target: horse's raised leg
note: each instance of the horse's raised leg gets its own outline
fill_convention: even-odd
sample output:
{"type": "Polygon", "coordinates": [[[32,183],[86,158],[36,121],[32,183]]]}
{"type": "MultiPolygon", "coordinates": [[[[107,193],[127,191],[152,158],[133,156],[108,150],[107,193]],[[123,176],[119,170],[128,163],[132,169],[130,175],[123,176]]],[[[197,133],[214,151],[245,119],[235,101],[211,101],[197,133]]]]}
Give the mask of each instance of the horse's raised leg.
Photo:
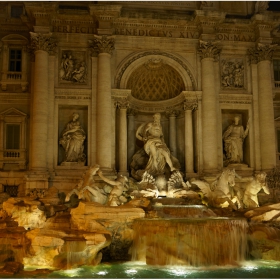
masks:
{"type": "Polygon", "coordinates": [[[79,195],[79,193],[77,189],[74,189],[71,191],[66,195],[65,202],[68,202],[70,199],[73,193],[74,194],[75,193],[78,197],[79,195]]]}
{"type": "Polygon", "coordinates": [[[241,204],[239,198],[236,196],[235,196],[230,200],[234,203],[237,203],[238,210],[239,209],[241,208],[241,204]]]}

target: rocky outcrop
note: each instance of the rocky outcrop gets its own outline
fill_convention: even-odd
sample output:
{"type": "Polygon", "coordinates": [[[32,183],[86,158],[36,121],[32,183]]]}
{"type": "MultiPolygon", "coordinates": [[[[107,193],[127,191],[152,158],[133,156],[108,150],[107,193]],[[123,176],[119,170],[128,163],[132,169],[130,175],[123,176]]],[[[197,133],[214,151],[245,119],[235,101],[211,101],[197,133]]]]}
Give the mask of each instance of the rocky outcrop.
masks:
{"type": "Polygon", "coordinates": [[[244,216],[248,218],[249,222],[248,240],[249,248],[249,252],[251,256],[255,259],[271,260],[275,260],[279,261],[280,259],[280,203],[276,203],[278,204],[274,204],[252,209],[246,212],[244,216]]]}
{"type": "Polygon", "coordinates": [[[22,198],[12,197],[7,200],[7,201],[3,202],[3,210],[5,210],[9,217],[10,217],[17,222],[18,222],[18,225],[24,227],[26,230],[38,228],[42,228],[44,226],[46,219],[46,217],[45,212],[39,209],[41,202],[38,201],[31,198],[26,197],[22,198]]]}
{"type": "Polygon", "coordinates": [[[71,227],[78,230],[103,233],[110,233],[111,237],[111,244],[104,252],[104,259],[111,260],[130,260],[130,255],[129,250],[132,244],[134,232],[132,228],[133,220],[145,217],[144,209],[133,207],[133,203],[122,206],[116,207],[104,206],[98,203],[92,202],[80,202],[78,207],[71,210],[71,227]]]}

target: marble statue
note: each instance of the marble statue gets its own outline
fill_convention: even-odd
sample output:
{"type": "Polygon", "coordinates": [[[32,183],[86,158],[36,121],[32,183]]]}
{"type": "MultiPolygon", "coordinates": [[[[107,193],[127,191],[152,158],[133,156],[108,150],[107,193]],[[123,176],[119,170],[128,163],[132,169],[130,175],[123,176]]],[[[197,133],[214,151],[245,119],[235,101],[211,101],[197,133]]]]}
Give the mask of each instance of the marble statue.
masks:
{"type": "Polygon", "coordinates": [[[205,181],[195,179],[191,180],[191,184],[197,185],[202,192],[203,198],[207,200],[208,205],[213,207],[222,208],[230,207],[235,210],[242,207],[238,197],[234,194],[233,189],[235,183],[235,179],[238,175],[236,173],[234,169],[225,169],[214,181],[211,185],[205,181]]]}
{"type": "Polygon", "coordinates": [[[224,148],[226,153],[226,162],[229,163],[242,163],[243,161],[243,142],[247,135],[248,135],[249,128],[249,124],[248,122],[245,131],[244,130],[243,126],[239,123],[240,119],[239,115],[234,118],[234,123],[227,128],[223,135],[224,144],[224,148]]]}
{"type": "Polygon", "coordinates": [[[165,168],[166,162],[171,170],[171,172],[176,170],[172,162],[169,149],[168,148],[164,141],[163,133],[162,128],[160,121],[161,117],[160,113],[153,114],[154,121],[142,124],[136,131],[136,137],[140,140],[144,142],[144,148],[145,152],[149,155],[149,159],[145,169],[149,174],[153,175],[163,174],[165,168]]]}
{"type": "Polygon", "coordinates": [[[266,194],[270,194],[270,192],[267,184],[266,179],[267,174],[264,172],[260,172],[253,177],[249,177],[247,181],[245,182],[236,183],[235,189],[236,189],[238,195],[240,200],[242,203],[244,208],[252,208],[259,207],[258,197],[257,195],[262,189],[266,194]]]}
{"type": "Polygon", "coordinates": [[[86,136],[85,132],[81,126],[79,120],[78,122],[79,117],[79,113],[73,113],[73,119],[66,126],[66,127],[63,132],[62,137],[59,142],[61,144],[65,151],[65,157],[64,162],[85,162],[86,155],[84,153],[84,141],[86,137],[86,136]]]}
{"type": "Polygon", "coordinates": [[[119,175],[116,180],[111,180],[105,177],[100,169],[99,168],[98,173],[99,177],[104,181],[110,185],[114,186],[113,187],[109,195],[107,203],[108,206],[119,206],[127,202],[127,200],[125,196],[123,194],[124,191],[128,190],[128,184],[127,186],[128,181],[127,177],[122,175],[119,175]]]}
{"type": "Polygon", "coordinates": [[[96,174],[100,167],[97,163],[96,165],[88,169],[83,176],[78,185],[77,188],[75,188],[70,192],[66,195],[65,202],[68,202],[73,194],[77,195],[79,199],[86,201],[93,202],[97,202],[104,205],[107,201],[107,194],[104,190],[100,188],[95,184],[94,177],[96,174]]]}

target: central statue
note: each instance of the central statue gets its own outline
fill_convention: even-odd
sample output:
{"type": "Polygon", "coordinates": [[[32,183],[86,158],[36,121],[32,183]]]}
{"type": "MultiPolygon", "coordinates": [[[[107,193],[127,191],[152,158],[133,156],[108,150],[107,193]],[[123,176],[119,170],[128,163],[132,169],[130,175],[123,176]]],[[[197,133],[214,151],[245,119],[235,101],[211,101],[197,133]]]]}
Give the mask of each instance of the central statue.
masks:
{"type": "Polygon", "coordinates": [[[165,164],[166,166],[166,162],[170,168],[170,172],[177,170],[172,163],[170,151],[164,141],[163,133],[162,128],[160,121],[161,117],[160,112],[153,115],[154,121],[142,124],[136,131],[136,138],[144,142],[144,151],[148,154],[149,158],[148,162],[145,168],[145,171],[154,176],[164,174],[165,164]]]}

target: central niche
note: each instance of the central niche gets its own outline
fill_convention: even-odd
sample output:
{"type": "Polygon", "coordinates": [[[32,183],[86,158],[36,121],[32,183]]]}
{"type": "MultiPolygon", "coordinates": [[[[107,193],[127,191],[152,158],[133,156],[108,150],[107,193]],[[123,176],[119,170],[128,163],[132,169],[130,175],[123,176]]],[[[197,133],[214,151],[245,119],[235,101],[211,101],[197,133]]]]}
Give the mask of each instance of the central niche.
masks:
{"type": "Polygon", "coordinates": [[[179,95],[184,89],[184,84],[183,80],[177,71],[173,68],[167,64],[161,59],[151,59],[136,69],[132,74],[129,79],[127,84],[127,88],[131,89],[131,93],[133,97],[140,100],[149,101],[157,101],[170,99],[175,97],[179,95]]]}

